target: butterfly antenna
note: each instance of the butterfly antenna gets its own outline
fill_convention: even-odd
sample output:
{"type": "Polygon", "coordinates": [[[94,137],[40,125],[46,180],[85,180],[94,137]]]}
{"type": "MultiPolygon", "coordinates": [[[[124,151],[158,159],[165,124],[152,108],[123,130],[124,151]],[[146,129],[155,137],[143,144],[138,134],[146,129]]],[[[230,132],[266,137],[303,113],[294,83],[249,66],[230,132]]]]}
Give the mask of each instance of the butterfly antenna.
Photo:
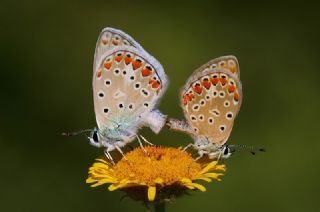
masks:
{"type": "Polygon", "coordinates": [[[73,136],[81,134],[88,132],[91,132],[93,130],[91,129],[85,129],[83,130],[82,130],[74,132],[64,132],[60,135],[65,136],[69,136],[67,137],[72,136],[73,136]]]}
{"type": "Polygon", "coordinates": [[[257,148],[253,146],[250,146],[241,144],[237,144],[235,145],[228,145],[228,147],[233,148],[234,148],[232,152],[235,152],[235,149],[243,150],[247,150],[253,155],[255,155],[257,151],[258,152],[265,152],[265,149],[263,148],[257,148]]]}

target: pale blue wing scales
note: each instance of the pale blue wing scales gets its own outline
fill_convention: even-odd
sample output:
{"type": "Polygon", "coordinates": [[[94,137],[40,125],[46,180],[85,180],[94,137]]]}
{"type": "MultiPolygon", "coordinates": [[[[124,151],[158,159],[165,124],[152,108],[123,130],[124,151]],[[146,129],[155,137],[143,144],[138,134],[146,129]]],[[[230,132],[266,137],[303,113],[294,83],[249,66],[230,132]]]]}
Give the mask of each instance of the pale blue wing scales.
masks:
{"type": "Polygon", "coordinates": [[[95,110],[97,122],[99,128],[115,128],[120,124],[125,125],[131,131],[135,131],[137,128],[146,123],[146,117],[151,114],[166,89],[168,82],[167,78],[160,63],[144,51],[133,47],[115,47],[101,56],[101,60],[98,62],[97,69],[94,74],[93,79],[93,83],[95,110]]]}
{"type": "Polygon", "coordinates": [[[95,71],[97,68],[97,63],[102,60],[101,59],[102,55],[111,50],[114,48],[124,46],[131,46],[135,48],[140,49],[144,51],[140,44],[136,42],[133,38],[124,32],[120,30],[108,27],[102,30],[99,36],[97,41],[96,46],[94,57],[94,61],[93,68],[95,71]]]}

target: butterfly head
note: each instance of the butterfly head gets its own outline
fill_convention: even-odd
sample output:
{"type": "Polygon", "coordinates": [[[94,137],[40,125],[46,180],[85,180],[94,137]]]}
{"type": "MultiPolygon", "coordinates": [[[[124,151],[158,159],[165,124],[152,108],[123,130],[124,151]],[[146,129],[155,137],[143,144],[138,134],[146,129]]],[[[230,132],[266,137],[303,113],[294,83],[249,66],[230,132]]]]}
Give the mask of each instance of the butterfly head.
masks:
{"type": "Polygon", "coordinates": [[[221,157],[224,158],[228,158],[232,155],[233,151],[230,147],[227,146],[229,145],[224,145],[221,150],[221,157]]]}
{"type": "Polygon", "coordinates": [[[88,136],[89,142],[90,144],[96,147],[100,147],[102,146],[101,142],[100,133],[99,135],[98,130],[99,129],[95,128],[91,131],[89,138],[88,136]]]}

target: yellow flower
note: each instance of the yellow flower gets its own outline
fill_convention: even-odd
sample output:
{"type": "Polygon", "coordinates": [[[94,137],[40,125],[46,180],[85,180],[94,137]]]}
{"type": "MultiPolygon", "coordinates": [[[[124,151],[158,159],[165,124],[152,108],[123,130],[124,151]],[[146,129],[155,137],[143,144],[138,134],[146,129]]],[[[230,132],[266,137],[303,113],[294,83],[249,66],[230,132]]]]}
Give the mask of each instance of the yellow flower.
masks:
{"type": "Polygon", "coordinates": [[[125,158],[123,158],[114,165],[103,159],[96,159],[96,161],[89,170],[89,176],[86,182],[92,183],[91,188],[105,184],[110,184],[108,188],[111,191],[119,189],[125,190],[129,196],[139,200],[150,201],[169,199],[180,195],[189,189],[197,189],[204,192],[206,188],[195,181],[202,180],[209,182],[213,180],[219,180],[225,170],[225,165],[218,165],[216,160],[209,163],[202,163],[195,161],[190,154],[179,149],[170,147],[161,147],[149,146],[144,148],[148,154],[142,148],[137,148],[132,151],[125,154],[125,158]]]}

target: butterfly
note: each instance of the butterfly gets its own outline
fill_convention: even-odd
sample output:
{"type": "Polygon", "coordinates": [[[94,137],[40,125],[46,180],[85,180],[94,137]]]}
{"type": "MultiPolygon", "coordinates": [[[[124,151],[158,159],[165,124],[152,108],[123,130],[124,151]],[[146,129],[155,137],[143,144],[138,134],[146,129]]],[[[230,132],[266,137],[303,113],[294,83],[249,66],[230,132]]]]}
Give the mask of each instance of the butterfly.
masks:
{"type": "MultiPolygon", "coordinates": [[[[90,132],[89,143],[94,146],[105,148],[105,155],[113,162],[110,152],[116,149],[123,155],[121,148],[137,138],[142,147],[141,141],[137,133],[140,127],[147,126],[157,134],[165,124],[166,120],[166,116],[156,109],[157,104],[164,93],[168,85],[168,80],[163,68],[159,62],[142,48],[133,38],[120,30],[112,28],[104,28],[100,34],[97,41],[94,57],[93,68],[93,86],[94,108],[97,125],[94,129],[84,130],[79,132],[90,132]]],[[[150,144],[144,137],[140,135],[143,140],[150,144]]]]}
{"type": "Polygon", "coordinates": [[[208,62],[196,70],[189,78],[184,86],[181,90],[180,99],[185,118],[184,121],[173,119],[168,120],[168,124],[171,129],[188,133],[194,138],[194,143],[187,146],[185,149],[192,145],[197,150],[200,158],[206,153],[210,159],[226,158],[231,155],[231,149],[226,143],[229,137],[233,127],[235,119],[240,109],[243,96],[242,91],[242,87],[240,79],[240,70],[238,60],[233,56],[222,56],[208,62]]]}

